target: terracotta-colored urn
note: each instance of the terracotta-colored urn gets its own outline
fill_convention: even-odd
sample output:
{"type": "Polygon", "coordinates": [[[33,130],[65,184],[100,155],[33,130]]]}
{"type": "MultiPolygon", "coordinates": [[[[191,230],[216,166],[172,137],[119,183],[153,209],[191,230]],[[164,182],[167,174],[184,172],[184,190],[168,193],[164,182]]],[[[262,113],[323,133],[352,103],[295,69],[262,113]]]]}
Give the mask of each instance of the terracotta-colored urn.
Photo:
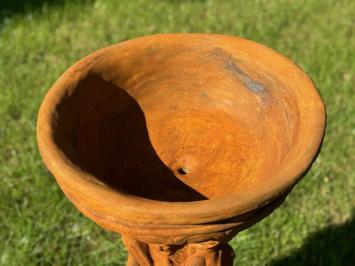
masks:
{"type": "Polygon", "coordinates": [[[104,228],[121,234],[129,253],[128,265],[232,265],[234,254],[227,242],[240,232],[268,215],[284,201],[286,196],[309,168],[319,151],[325,128],[325,107],[312,82],[302,70],[285,57],[262,45],[238,37],[203,34],[161,34],[127,41],[96,51],[70,67],[58,80],[48,92],[39,111],[37,133],[39,149],[45,163],[70,201],[85,215],[104,228]]]}

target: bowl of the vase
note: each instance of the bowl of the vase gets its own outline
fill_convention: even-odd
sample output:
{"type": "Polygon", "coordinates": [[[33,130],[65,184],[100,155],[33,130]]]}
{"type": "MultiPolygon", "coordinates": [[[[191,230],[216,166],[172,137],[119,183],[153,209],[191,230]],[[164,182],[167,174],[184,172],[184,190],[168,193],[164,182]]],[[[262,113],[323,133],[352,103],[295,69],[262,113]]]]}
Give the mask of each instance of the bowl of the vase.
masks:
{"type": "Polygon", "coordinates": [[[324,105],[312,82],[301,70],[286,58],[266,47],[237,37],[201,34],[172,34],[149,36],[128,41],[94,52],[68,69],[49,91],[42,104],[38,119],[38,143],[43,159],[65,193],[81,211],[104,226],[114,230],[116,222],[142,224],[202,224],[228,219],[250,212],[285,195],[308,169],[317,154],[323,137],[325,122],[324,105]]]}

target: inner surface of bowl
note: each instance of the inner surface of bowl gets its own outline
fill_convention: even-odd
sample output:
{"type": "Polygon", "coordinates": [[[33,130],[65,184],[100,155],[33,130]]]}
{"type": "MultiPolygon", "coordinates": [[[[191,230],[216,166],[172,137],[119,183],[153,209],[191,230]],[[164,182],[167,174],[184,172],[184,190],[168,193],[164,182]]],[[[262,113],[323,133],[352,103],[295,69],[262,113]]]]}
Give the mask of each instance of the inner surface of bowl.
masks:
{"type": "Polygon", "coordinates": [[[145,198],[164,201],[196,201],[232,195],[257,185],[260,180],[271,178],[274,173],[290,161],[288,155],[298,138],[300,118],[298,99],[289,85],[271,71],[272,65],[264,65],[224,48],[192,42],[175,45],[151,43],[140,44],[139,49],[133,45],[114,50],[110,55],[100,58],[84,78],[76,82],[57,107],[56,142],[61,149],[76,165],[111,187],[129,194],[145,198]]]}

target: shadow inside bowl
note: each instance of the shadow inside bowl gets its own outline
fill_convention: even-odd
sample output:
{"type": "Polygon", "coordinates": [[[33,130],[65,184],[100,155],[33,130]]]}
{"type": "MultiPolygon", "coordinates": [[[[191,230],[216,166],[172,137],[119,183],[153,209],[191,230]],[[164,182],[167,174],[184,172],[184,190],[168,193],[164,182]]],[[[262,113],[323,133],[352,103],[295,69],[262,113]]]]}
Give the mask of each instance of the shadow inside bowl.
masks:
{"type": "MultiPolygon", "coordinates": [[[[163,163],[156,153],[150,141],[144,114],[137,101],[124,90],[107,82],[98,76],[91,74],[77,84],[73,90],[69,89],[66,95],[57,107],[56,112],[58,116],[55,120],[56,125],[54,138],[57,145],[73,164],[94,176],[111,187],[129,194],[149,199],[172,202],[177,201],[194,201],[207,199],[206,197],[184,183],[163,163]]],[[[185,175],[184,169],[178,169],[177,174],[185,175]]]]}

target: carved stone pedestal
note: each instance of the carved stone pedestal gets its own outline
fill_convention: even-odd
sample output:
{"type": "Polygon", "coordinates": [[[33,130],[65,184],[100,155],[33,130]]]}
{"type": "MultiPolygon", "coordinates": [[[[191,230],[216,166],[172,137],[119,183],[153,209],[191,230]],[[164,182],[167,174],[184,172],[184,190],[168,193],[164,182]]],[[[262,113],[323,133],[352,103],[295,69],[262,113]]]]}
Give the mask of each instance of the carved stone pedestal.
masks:
{"type": "Polygon", "coordinates": [[[159,266],[227,266],[233,264],[234,255],[234,251],[228,244],[220,243],[216,241],[209,241],[201,243],[192,243],[181,246],[171,245],[146,244],[129,237],[123,237],[123,241],[127,248],[129,253],[127,265],[128,266],[156,265],[159,266]]]}

